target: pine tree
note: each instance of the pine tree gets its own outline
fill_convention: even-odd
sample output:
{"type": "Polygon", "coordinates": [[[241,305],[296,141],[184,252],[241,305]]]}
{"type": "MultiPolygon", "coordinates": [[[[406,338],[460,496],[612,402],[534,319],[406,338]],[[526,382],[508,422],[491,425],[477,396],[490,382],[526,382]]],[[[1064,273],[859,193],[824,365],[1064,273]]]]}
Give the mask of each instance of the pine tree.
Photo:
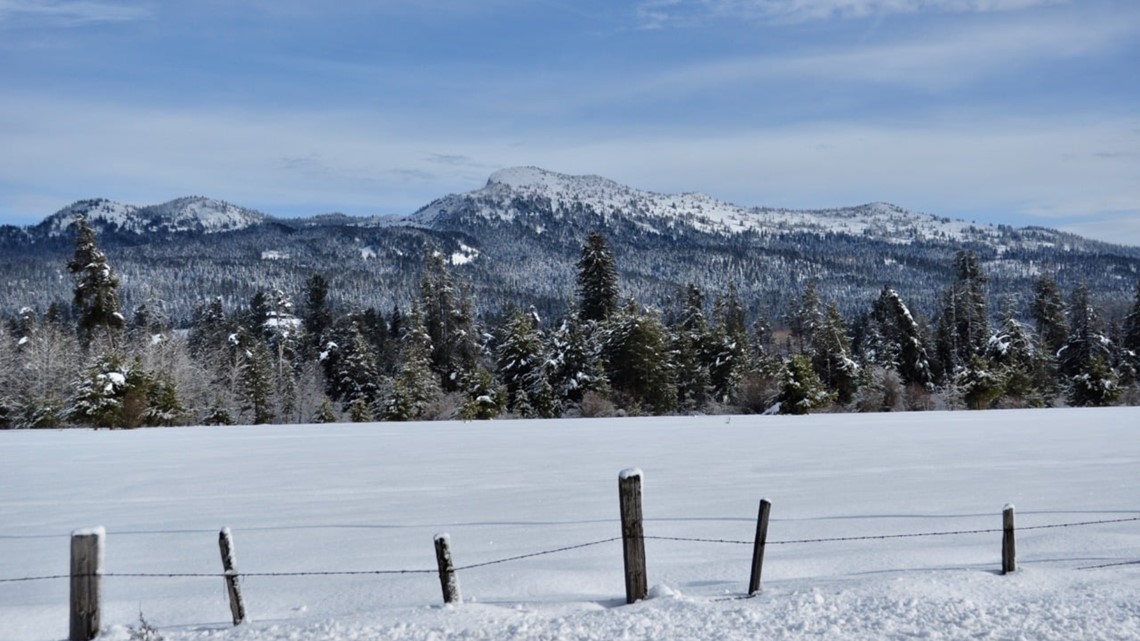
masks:
{"type": "Polygon", "coordinates": [[[778,400],[780,404],[780,414],[807,414],[812,410],[827,406],[834,399],[813,369],[810,359],[806,355],[794,354],[786,360],[781,390],[778,400]]]}
{"type": "Polygon", "coordinates": [[[425,255],[425,267],[421,285],[420,304],[426,330],[431,340],[431,367],[439,375],[444,391],[456,391],[460,386],[461,379],[474,368],[477,350],[474,345],[473,312],[466,290],[457,294],[455,285],[448,272],[442,255],[433,251],[425,255]]]}
{"type": "Polygon", "coordinates": [[[0,368],[0,429],[7,429],[13,427],[17,405],[15,395],[18,362],[16,341],[9,332],[5,324],[0,323],[0,364],[4,364],[0,368]]]}
{"type": "Polygon", "coordinates": [[[431,340],[424,325],[423,317],[417,305],[413,304],[401,342],[402,346],[402,365],[393,385],[392,393],[385,404],[382,413],[384,419],[398,421],[416,420],[426,417],[429,410],[438,400],[442,393],[438,378],[431,368],[431,340]]]}
{"type": "Polygon", "coordinates": [[[1009,400],[1015,406],[1030,406],[1037,407],[1047,405],[1056,394],[1046,359],[1038,346],[1032,333],[1015,316],[1011,308],[1004,312],[1001,324],[988,341],[985,356],[1001,380],[1002,397],[1009,400]]]}
{"type": "Polygon", "coordinates": [[[711,336],[704,314],[704,298],[700,290],[694,284],[688,284],[685,302],[680,314],[679,321],[673,332],[674,339],[673,350],[676,369],[678,404],[682,410],[701,410],[708,403],[712,387],[709,369],[709,362],[714,349],[711,336]]]}
{"type": "Polygon", "coordinates": [[[83,347],[89,346],[98,333],[104,334],[113,344],[116,336],[125,325],[125,319],[120,311],[118,291],[119,282],[104,253],[97,248],[94,231],[81,215],[75,222],[77,233],[74,255],[67,267],[75,277],[74,303],[79,315],[79,333],[83,347]]]}
{"type": "Polygon", "coordinates": [[[376,358],[371,345],[364,337],[359,328],[360,316],[351,315],[338,320],[330,332],[330,336],[318,356],[325,373],[326,392],[331,399],[341,402],[343,408],[347,409],[356,399],[362,398],[366,404],[373,404],[378,398],[381,378],[376,366],[376,358]]]}
{"type": "Polygon", "coordinates": [[[1067,341],[1069,330],[1066,318],[1067,309],[1057,283],[1048,276],[1042,276],[1034,284],[1034,300],[1031,307],[1031,314],[1035,324],[1039,343],[1051,359],[1055,359],[1057,354],[1067,341]]]}
{"type": "Polygon", "coordinates": [[[305,334],[309,337],[308,346],[311,350],[315,350],[321,346],[325,337],[333,322],[333,318],[329,303],[329,285],[323,276],[319,274],[314,274],[306,281],[304,305],[302,318],[304,325],[305,334]]]}
{"type": "Polygon", "coordinates": [[[1140,281],[1138,281],[1132,306],[1128,314],[1124,320],[1121,346],[1129,363],[1134,380],[1140,372],[1140,281]]]}
{"type": "Polygon", "coordinates": [[[499,376],[506,386],[507,394],[507,408],[522,416],[553,417],[556,413],[555,395],[549,381],[551,364],[545,348],[536,313],[515,311],[508,321],[496,351],[496,365],[499,376]]]}
{"type": "Polygon", "coordinates": [[[640,311],[632,301],[610,321],[603,349],[609,380],[615,392],[621,394],[629,400],[631,409],[645,409],[657,414],[664,414],[673,411],[677,404],[674,364],[670,352],[671,336],[656,314],[640,311]]]}
{"type": "Polygon", "coordinates": [[[244,345],[240,345],[236,348],[243,351],[243,360],[240,392],[241,410],[248,413],[253,424],[272,423],[275,418],[272,403],[272,366],[270,354],[264,343],[251,337],[247,337],[244,345]]]}
{"type": "Polygon", "coordinates": [[[940,368],[945,376],[953,376],[956,369],[970,365],[974,357],[983,353],[989,336],[988,303],[985,288],[987,280],[975,252],[961,249],[954,258],[955,280],[943,296],[942,310],[938,320],[936,335],[936,351],[940,368]]]}
{"type": "Polygon", "coordinates": [[[789,318],[789,325],[793,337],[797,340],[799,353],[811,355],[815,333],[822,324],[823,320],[820,297],[818,293],[817,282],[813,280],[808,282],[802,295],[798,305],[789,318]]]}
{"type": "Polygon", "coordinates": [[[853,400],[861,373],[858,365],[852,357],[851,348],[851,340],[848,334],[845,322],[836,304],[832,302],[828,307],[825,318],[819,328],[813,332],[813,352],[811,358],[813,367],[821,380],[827,388],[834,391],[838,402],[845,405],[853,400]]]}
{"type": "Polygon", "coordinates": [[[507,395],[504,389],[494,384],[492,375],[484,368],[480,368],[471,375],[466,383],[465,397],[458,417],[463,420],[487,420],[497,418],[506,408],[507,395]]]}
{"type": "Polygon", "coordinates": [[[1099,315],[1092,304],[1090,291],[1086,284],[1081,284],[1073,292],[1069,306],[1070,316],[1070,330],[1067,340],[1058,352],[1059,370],[1065,377],[1067,385],[1067,401],[1074,406],[1101,406],[1113,404],[1120,395],[1119,374],[1110,366],[1113,361],[1115,348],[1112,342],[1104,332],[1099,315]]]}
{"type": "Polygon", "coordinates": [[[619,300],[618,274],[615,260],[604,237],[599,232],[593,232],[587,239],[581,251],[581,255],[577,265],[578,269],[577,281],[580,319],[584,321],[605,321],[617,311],[619,300]]]}
{"type": "Polygon", "coordinates": [[[933,379],[923,331],[897,292],[885,286],[874,305],[870,317],[865,348],[868,359],[872,362],[896,370],[905,384],[929,387],[933,379]]]}
{"type": "Polygon", "coordinates": [[[601,348],[598,338],[600,332],[595,323],[579,323],[576,314],[572,314],[550,336],[550,355],[551,363],[550,382],[558,399],[563,406],[580,405],[586,392],[594,392],[603,397],[608,397],[610,390],[601,355],[601,348]]]}

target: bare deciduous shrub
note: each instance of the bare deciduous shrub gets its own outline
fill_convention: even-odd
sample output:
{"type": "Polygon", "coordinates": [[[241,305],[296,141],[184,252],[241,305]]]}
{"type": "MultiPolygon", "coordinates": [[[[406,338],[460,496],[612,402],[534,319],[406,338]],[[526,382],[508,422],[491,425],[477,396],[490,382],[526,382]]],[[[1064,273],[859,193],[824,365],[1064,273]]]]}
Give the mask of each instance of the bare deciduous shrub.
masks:
{"type": "Polygon", "coordinates": [[[594,391],[588,391],[583,396],[580,406],[580,415],[585,418],[604,417],[610,417],[615,415],[615,408],[613,403],[600,394],[594,391]]]}

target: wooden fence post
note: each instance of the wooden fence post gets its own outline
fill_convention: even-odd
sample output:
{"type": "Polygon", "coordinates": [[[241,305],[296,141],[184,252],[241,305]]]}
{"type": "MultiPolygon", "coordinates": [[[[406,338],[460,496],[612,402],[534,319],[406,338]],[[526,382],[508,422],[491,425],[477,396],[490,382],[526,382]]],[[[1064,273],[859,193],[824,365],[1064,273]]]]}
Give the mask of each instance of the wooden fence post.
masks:
{"type": "Polygon", "coordinates": [[[766,499],[760,499],[757,527],[755,537],[751,572],[748,595],[754,595],[760,590],[762,568],[766,541],[771,503],[766,499]]]}
{"type": "Polygon", "coordinates": [[[648,593],[642,512],[642,470],[634,468],[622,470],[619,476],[619,497],[621,514],[626,594],[627,604],[631,604],[646,597],[648,593]]]}
{"type": "Polygon", "coordinates": [[[101,621],[101,577],[103,573],[103,563],[105,536],[105,529],[101,527],[74,531],[71,538],[69,641],[90,641],[98,635],[101,621]]]}
{"type": "Polygon", "coordinates": [[[235,568],[234,550],[232,534],[230,528],[226,527],[220,531],[219,538],[220,552],[224,570],[224,577],[230,604],[233,622],[235,626],[244,622],[246,618],[245,608],[238,581],[238,574],[235,568]]]}
{"type": "Polygon", "coordinates": [[[436,534],[434,541],[438,568],[444,603],[448,604],[462,602],[458,580],[455,572],[450,549],[450,538],[447,533],[436,534]]]}
{"type": "Polygon", "coordinates": [[[1014,517],[1015,507],[1011,504],[1007,504],[1003,511],[1003,533],[1002,556],[1002,574],[1013,573],[1016,569],[1015,522],[1014,517]]]}

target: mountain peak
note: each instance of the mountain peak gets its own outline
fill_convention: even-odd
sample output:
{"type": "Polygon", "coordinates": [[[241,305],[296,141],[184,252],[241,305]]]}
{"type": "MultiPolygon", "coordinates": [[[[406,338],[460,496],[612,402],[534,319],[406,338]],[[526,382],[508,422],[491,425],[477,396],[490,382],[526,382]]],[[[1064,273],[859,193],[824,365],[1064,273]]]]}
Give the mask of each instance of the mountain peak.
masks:
{"type": "Polygon", "coordinates": [[[215,199],[196,196],[179,198],[162,204],[143,207],[115,202],[104,198],[77,201],[45,219],[36,227],[51,236],[64,235],[79,216],[85,216],[90,224],[101,232],[125,232],[138,234],[152,232],[175,232],[190,231],[209,233],[240,230],[260,223],[267,218],[264,214],[215,199]]]}

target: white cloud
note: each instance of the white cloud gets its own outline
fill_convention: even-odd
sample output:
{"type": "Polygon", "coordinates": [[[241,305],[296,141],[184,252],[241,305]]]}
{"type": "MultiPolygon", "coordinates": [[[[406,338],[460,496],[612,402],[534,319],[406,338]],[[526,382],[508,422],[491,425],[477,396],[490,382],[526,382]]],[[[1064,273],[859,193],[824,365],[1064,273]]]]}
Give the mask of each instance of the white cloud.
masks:
{"type": "Polygon", "coordinates": [[[1011,11],[1028,9],[1036,6],[1064,4],[1071,0],[649,0],[638,5],[638,16],[644,26],[658,27],[670,24],[683,24],[710,18],[743,19],[775,23],[789,23],[838,18],[857,18],[876,17],[898,13],[953,13],[1011,11]]]}
{"type": "Polygon", "coordinates": [[[494,167],[533,164],[564,172],[600,174],[640,188],[666,192],[701,191],[738,204],[814,208],[884,200],[931,213],[986,222],[1064,226],[1118,242],[1140,245],[1140,233],[1131,221],[1140,215],[1140,182],[1136,176],[1136,154],[1140,152],[1140,132],[1136,120],[1112,117],[1013,119],[980,114],[960,114],[913,125],[821,123],[779,128],[745,128],[714,134],[676,129],[670,136],[578,129],[519,130],[510,135],[407,121],[360,112],[327,113],[225,112],[196,109],[163,112],[121,105],[38,101],[16,97],[0,105],[0,175],[5,178],[7,199],[55,194],[57,205],[35,213],[41,217],[78,198],[102,196],[144,205],[188,194],[205,194],[280,214],[340,211],[358,214],[409,213],[440,195],[480,187],[494,167]]]}
{"type": "Polygon", "coordinates": [[[147,18],[152,14],[149,7],[141,3],[107,2],[80,0],[0,0],[0,25],[19,17],[43,20],[64,25],[75,25],[92,23],[125,22],[147,18]]]}
{"type": "MultiPolygon", "coordinates": [[[[737,85],[741,83],[810,78],[841,82],[867,82],[900,85],[936,91],[951,89],[979,78],[1001,74],[1029,64],[1039,65],[1054,61],[1079,58],[1110,50],[1123,43],[1134,42],[1139,29],[1136,21],[1108,17],[1078,21],[1053,19],[1020,21],[956,28],[875,45],[856,45],[843,49],[723,58],[675,68],[625,85],[624,94],[696,92],[719,86],[737,85]]],[[[610,95],[620,95],[624,89],[616,87],[610,95]]]]}

